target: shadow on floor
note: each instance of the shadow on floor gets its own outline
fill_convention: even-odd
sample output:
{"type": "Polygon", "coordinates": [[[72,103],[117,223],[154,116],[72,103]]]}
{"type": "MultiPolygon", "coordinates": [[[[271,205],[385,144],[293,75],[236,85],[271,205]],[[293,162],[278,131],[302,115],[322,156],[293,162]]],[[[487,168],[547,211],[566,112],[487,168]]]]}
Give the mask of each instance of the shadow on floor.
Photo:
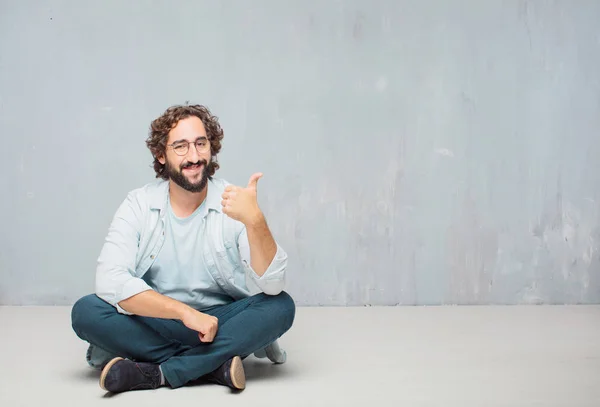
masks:
{"type": "MultiPolygon", "coordinates": [[[[289,377],[294,375],[294,370],[287,367],[287,364],[276,365],[266,360],[261,360],[254,358],[246,358],[243,362],[245,372],[247,381],[255,382],[265,380],[265,381],[274,380],[280,378],[289,377]]],[[[86,382],[97,382],[100,377],[101,371],[87,367],[71,372],[70,376],[75,380],[86,382]]],[[[190,383],[189,385],[194,386],[204,385],[208,384],[201,379],[190,383]]]]}
{"type": "Polygon", "coordinates": [[[287,362],[280,365],[274,364],[266,360],[260,360],[253,358],[247,358],[243,363],[247,380],[251,381],[272,380],[279,378],[294,376],[295,370],[288,368],[287,362]]]}

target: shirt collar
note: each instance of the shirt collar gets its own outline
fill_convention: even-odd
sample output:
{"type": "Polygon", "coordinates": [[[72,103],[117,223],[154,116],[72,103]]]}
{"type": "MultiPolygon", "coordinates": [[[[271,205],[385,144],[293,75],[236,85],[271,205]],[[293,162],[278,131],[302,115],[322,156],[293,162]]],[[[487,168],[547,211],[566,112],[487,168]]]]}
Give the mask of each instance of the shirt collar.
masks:
{"type": "MultiPolygon", "coordinates": [[[[152,209],[157,209],[163,212],[167,205],[169,189],[169,180],[160,180],[151,194],[150,202],[152,209]]],[[[222,212],[220,191],[211,179],[209,177],[207,184],[207,195],[205,199],[207,210],[213,209],[218,212],[222,212]]]]}
{"type": "Polygon", "coordinates": [[[221,199],[221,195],[219,190],[215,184],[213,183],[212,179],[209,179],[207,184],[208,188],[206,199],[206,204],[208,210],[212,209],[218,212],[222,212],[221,199]]]}

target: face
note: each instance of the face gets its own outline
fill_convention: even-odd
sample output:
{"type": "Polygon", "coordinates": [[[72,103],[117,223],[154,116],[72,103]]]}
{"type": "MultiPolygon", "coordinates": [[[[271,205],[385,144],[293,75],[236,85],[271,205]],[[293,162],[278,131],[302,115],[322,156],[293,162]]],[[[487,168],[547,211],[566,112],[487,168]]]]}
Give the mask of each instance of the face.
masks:
{"type": "Polygon", "coordinates": [[[208,179],[208,164],[211,160],[210,143],[206,134],[205,128],[201,120],[194,116],[180,120],[176,126],[170,131],[167,143],[166,155],[158,160],[165,166],[165,170],[170,180],[186,190],[192,192],[201,192],[206,187],[208,179]]]}

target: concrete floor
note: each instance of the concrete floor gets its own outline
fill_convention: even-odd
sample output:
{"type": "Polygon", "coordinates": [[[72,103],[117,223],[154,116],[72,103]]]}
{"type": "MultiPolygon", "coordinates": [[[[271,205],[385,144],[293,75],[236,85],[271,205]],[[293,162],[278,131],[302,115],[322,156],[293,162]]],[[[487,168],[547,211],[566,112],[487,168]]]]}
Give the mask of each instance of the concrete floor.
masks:
{"type": "Polygon", "coordinates": [[[198,385],[175,390],[164,388],[153,391],[138,391],[109,396],[98,387],[98,373],[87,367],[84,356],[87,345],[76,337],[70,327],[70,307],[0,307],[0,343],[2,351],[0,366],[0,407],[71,405],[91,407],[99,405],[122,406],[303,406],[559,406],[563,407],[600,406],[600,306],[511,306],[492,307],[299,308],[294,328],[280,341],[288,353],[288,363],[278,366],[253,358],[246,359],[247,389],[234,395],[225,387],[214,385],[198,385]]]}

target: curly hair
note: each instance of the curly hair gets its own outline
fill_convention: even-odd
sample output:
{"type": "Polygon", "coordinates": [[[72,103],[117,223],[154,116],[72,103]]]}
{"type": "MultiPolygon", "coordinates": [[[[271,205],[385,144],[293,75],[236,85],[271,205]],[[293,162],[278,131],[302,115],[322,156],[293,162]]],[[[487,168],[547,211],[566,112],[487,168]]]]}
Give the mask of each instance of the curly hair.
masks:
{"type": "Polygon", "coordinates": [[[169,135],[170,130],[175,127],[180,120],[193,116],[197,117],[203,122],[211,147],[211,153],[213,157],[207,168],[209,176],[212,177],[219,167],[216,156],[221,150],[221,144],[224,134],[216,116],[212,115],[210,111],[207,107],[200,105],[176,105],[170,107],[159,117],[151,122],[149,136],[146,141],[146,145],[150,150],[154,159],[153,166],[156,173],[156,178],[168,179],[168,175],[165,170],[165,165],[161,164],[158,158],[166,156],[166,145],[169,135]]]}

